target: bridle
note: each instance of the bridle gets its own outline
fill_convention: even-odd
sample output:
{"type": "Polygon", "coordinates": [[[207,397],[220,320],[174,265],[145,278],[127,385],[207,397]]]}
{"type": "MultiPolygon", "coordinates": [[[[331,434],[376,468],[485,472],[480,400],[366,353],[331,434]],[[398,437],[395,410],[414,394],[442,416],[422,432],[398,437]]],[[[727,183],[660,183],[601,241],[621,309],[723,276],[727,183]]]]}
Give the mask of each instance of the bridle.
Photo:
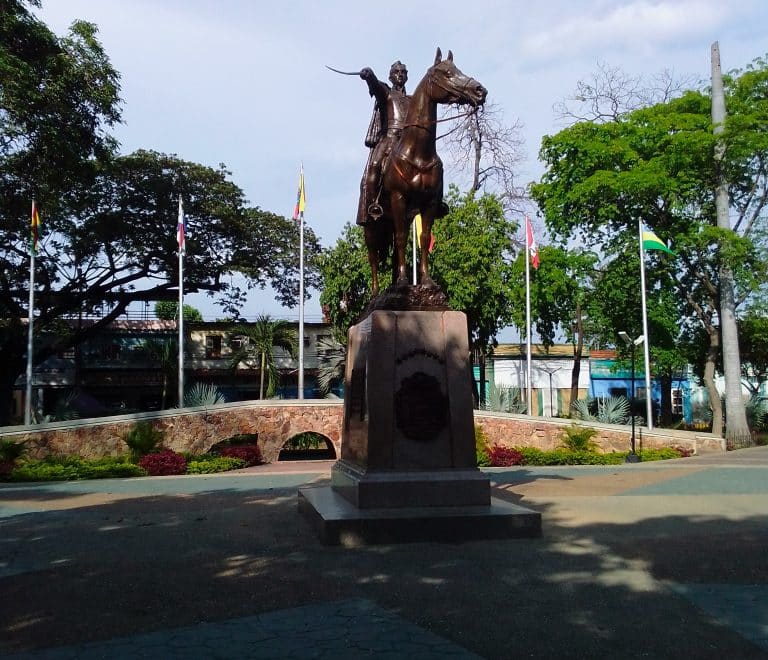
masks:
{"type": "MultiPolygon", "coordinates": [[[[444,122],[462,118],[477,114],[481,106],[474,106],[471,110],[452,116],[428,121],[426,126],[421,124],[404,124],[402,128],[415,127],[427,131],[431,130],[431,126],[444,122]]],[[[435,81],[433,73],[430,72],[427,81],[428,86],[427,93],[430,98],[433,98],[432,89],[433,86],[437,87],[450,95],[457,92],[435,81]]],[[[472,79],[466,76],[467,82],[457,88],[459,93],[464,93],[466,96],[466,91],[472,79]]],[[[436,138],[438,140],[450,134],[457,129],[452,129],[451,131],[436,138]]]]}

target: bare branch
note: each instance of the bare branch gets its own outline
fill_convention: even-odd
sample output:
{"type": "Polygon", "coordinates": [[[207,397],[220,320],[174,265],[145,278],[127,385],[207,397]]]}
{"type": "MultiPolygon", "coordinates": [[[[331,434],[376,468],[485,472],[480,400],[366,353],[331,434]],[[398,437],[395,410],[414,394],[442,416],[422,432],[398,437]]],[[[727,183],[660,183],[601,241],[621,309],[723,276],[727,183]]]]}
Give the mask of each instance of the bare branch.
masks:
{"type": "Polygon", "coordinates": [[[620,68],[603,62],[598,62],[597,69],[588,80],[577,81],[576,89],[571,95],[554,104],[553,110],[557,119],[567,124],[583,121],[589,121],[601,123],[618,120],[622,115],[637,109],[664,102],[680,95],[684,89],[689,88],[694,82],[691,76],[676,77],[673,70],[665,70],[650,77],[629,75],[620,68]]]}
{"type": "Polygon", "coordinates": [[[524,188],[516,184],[516,171],[524,158],[524,140],[521,133],[522,125],[516,120],[511,126],[505,123],[501,108],[493,103],[487,103],[482,109],[463,118],[457,126],[444,135],[450,170],[457,175],[470,175],[469,191],[487,190],[498,194],[504,206],[505,210],[509,211],[523,205],[526,197],[524,188]]]}

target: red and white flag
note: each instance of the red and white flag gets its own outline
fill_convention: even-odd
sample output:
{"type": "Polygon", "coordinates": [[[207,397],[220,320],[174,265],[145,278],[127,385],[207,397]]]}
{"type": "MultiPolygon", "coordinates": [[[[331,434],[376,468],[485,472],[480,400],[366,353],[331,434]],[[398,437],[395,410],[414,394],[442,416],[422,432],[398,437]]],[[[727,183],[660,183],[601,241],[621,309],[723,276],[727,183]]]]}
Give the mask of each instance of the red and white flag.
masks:
{"type": "Polygon", "coordinates": [[[534,269],[538,269],[539,265],[539,259],[538,250],[534,236],[530,218],[526,216],[526,246],[534,269]]]}

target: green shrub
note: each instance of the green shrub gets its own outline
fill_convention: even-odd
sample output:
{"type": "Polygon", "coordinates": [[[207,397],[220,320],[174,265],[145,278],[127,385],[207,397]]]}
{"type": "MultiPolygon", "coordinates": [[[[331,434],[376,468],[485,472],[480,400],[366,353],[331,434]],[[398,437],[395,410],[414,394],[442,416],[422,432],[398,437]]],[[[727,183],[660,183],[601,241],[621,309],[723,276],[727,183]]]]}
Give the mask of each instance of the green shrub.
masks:
{"type": "Polygon", "coordinates": [[[669,447],[663,447],[665,448],[651,449],[644,449],[637,452],[641,461],[650,461],[674,459],[684,457],[684,453],[678,449],[669,447]]]}
{"type": "Polygon", "coordinates": [[[205,456],[196,456],[188,461],[187,466],[187,474],[208,474],[228,471],[246,467],[246,461],[239,458],[216,456],[203,455],[205,456]]]}
{"type": "Polygon", "coordinates": [[[160,445],[164,438],[164,433],[160,430],[154,428],[151,422],[147,421],[141,421],[137,423],[123,435],[123,440],[129,448],[134,462],[138,462],[140,458],[153,451],[160,445]]]}
{"type": "Polygon", "coordinates": [[[7,439],[0,439],[0,461],[7,461],[12,462],[21,457],[25,449],[24,442],[18,442],[7,439]]]}
{"type": "Polygon", "coordinates": [[[52,456],[41,460],[23,462],[10,473],[9,479],[13,481],[55,481],[89,479],[114,478],[145,476],[146,472],[125,457],[110,457],[92,460],[88,460],[75,456],[52,456]]]}
{"type": "Polygon", "coordinates": [[[486,467],[491,466],[488,438],[481,426],[475,424],[474,429],[477,465],[480,467],[486,467]]]}
{"type": "MultiPolygon", "coordinates": [[[[305,432],[292,437],[285,444],[283,448],[287,450],[309,450],[326,449],[327,445],[323,436],[314,432],[305,432]]],[[[240,444],[232,442],[229,444],[240,444]]]]}
{"type": "Polygon", "coordinates": [[[562,429],[559,437],[561,441],[562,448],[574,451],[581,451],[594,452],[597,448],[597,444],[592,440],[598,433],[596,429],[589,427],[585,427],[574,423],[562,429]]]}

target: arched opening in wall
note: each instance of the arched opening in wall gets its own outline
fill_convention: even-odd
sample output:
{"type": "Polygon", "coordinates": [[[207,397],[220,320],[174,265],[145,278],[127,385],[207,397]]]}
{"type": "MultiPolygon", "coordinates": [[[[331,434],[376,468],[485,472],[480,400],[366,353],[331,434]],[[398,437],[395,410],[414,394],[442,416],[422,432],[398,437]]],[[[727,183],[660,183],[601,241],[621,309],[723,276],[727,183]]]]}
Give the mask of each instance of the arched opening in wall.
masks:
{"type": "Polygon", "coordinates": [[[324,435],[316,432],[303,432],[292,437],[282,447],[277,460],[281,461],[310,460],[333,460],[337,458],[334,446],[331,440],[324,435]]]}

